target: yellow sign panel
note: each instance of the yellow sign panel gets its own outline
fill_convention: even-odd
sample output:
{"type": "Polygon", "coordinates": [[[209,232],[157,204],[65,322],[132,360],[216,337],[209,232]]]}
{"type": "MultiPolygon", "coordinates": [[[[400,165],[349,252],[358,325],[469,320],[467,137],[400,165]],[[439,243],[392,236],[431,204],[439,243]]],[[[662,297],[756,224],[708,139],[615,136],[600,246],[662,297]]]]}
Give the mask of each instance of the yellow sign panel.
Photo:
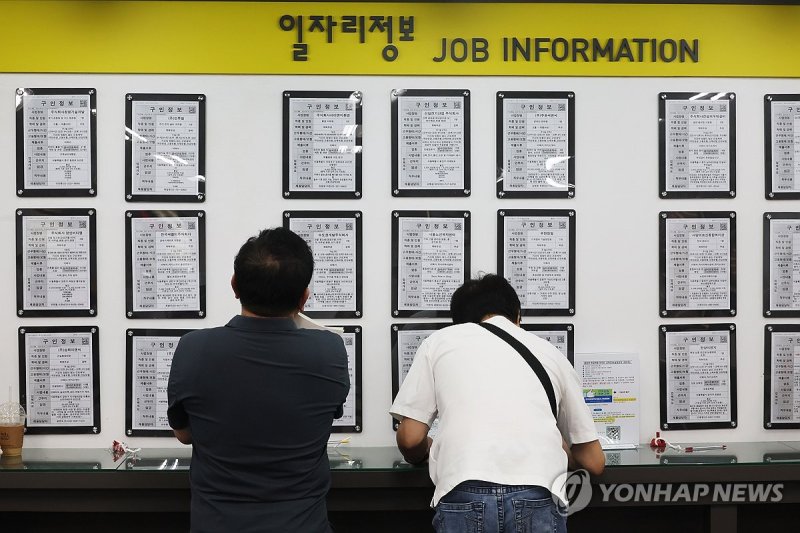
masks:
{"type": "Polygon", "coordinates": [[[34,1],[0,1],[0,72],[31,72],[286,74],[586,76],[657,76],[800,77],[800,6],[750,5],[403,3],[156,2],[34,1]]]}

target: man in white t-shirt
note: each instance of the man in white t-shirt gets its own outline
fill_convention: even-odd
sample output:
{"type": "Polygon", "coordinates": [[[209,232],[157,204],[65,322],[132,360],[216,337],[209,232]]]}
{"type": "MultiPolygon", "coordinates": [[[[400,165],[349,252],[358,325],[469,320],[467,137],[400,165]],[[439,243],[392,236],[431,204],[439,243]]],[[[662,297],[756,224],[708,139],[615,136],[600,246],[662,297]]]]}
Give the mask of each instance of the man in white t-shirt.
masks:
{"type": "Polygon", "coordinates": [[[595,476],[603,472],[605,460],[588,407],[584,402],[578,378],[566,357],[548,342],[518,327],[520,320],[520,301],[512,286],[502,277],[491,274],[465,283],[452,295],[451,310],[454,325],[433,333],[421,345],[389,412],[401,422],[397,434],[397,445],[410,464],[429,460],[429,471],[435,487],[432,503],[436,510],[433,523],[437,533],[472,532],[480,522],[483,532],[515,532],[566,531],[566,518],[549,490],[552,486],[562,502],[561,488],[553,485],[569,468],[583,468],[595,476]],[[509,335],[524,345],[539,360],[542,380],[523,356],[502,337],[509,335]],[[429,427],[438,416],[439,426],[435,441],[428,436],[429,427]],[[551,383],[548,397],[546,381],[551,383]]]}

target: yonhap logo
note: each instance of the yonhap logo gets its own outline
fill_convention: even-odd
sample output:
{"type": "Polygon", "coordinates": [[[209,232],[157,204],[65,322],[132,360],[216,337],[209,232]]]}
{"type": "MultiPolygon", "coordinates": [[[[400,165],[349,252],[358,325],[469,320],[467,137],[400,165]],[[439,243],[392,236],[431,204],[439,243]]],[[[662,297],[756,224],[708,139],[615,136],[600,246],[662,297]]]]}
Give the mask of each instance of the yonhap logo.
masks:
{"type": "Polygon", "coordinates": [[[587,507],[591,500],[592,494],[592,488],[590,479],[590,475],[584,468],[570,472],[566,472],[558,477],[554,482],[551,490],[553,500],[557,503],[558,512],[564,516],[569,516],[587,507]],[[562,501],[560,496],[558,496],[563,494],[566,500],[562,501]]]}
{"type": "MultiPolygon", "coordinates": [[[[645,503],[694,503],[704,501],[715,503],[757,503],[780,502],[783,498],[784,483],[682,483],[604,484],[600,482],[598,500],[602,502],[626,503],[630,502],[645,503]]],[[[566,472],[554,480],[551,490],[552,497],[561,515],[569,516],[587,507],[592,500],[593,490],[589,473],[583,469],[570,472],[566,472]]]]}

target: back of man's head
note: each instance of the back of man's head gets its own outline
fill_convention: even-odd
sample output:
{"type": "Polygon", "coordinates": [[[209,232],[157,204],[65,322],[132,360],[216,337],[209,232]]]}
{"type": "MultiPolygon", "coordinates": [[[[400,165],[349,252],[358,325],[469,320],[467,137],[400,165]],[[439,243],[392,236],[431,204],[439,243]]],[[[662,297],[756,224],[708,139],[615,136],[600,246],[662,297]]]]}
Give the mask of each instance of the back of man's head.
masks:
{"type": "Polygon", "coordinates": [[[308,245],[301,237],[289,230],[279,227],[261,231],[258,236],[249,238],[240,249],[234,260],[234,274],[236,291],[243,307],[256,315],[267,317],[277,317],[288,316],[298,309],[306,289],[311,281],[314,263],[312,253],[308,245]]]}
{"type": "Polygon", "coordinates": [[[514,323],[519,319],[521,305],[519,298],[515,290],[504,277],[493,274],[487,274],[478,279],[469,280],[456,290],[452,296],[450,306],[453,323],[458,324],[470,322],[478,323],[488,315],[502,315],[514,323]]]}

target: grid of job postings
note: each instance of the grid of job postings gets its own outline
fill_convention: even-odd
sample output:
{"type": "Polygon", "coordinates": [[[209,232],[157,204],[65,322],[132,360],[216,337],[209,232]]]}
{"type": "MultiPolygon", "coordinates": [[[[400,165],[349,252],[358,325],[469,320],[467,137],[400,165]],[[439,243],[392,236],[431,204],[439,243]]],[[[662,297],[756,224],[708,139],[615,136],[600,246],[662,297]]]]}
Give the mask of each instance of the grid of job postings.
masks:
{"type": "MultiPolygon", "coordinates": [[[[91,106],[88,94],[40,95],[23,93],[25,188],[88,188],[91,184],[91,106]]],[[[405,189],[461,188],[465,177],[465,120],[462,97],[454,96],[404,96],[398,99],[399,185],[405,189]]],[[[200,308],[198,231],[196,218],[136,218],[132,221],[134,310],[194,310],[200,308]]],[[[290,188],[294,189],[351,190],[355,188],[356,104],[352,98],[291,98],[290,188]]],[[[23,275],[26,281],[24,308],[85,308],[89,306],[90,270],[87,217],[30,217],[25,217],[23,275]]],[[[196,193],[199,170],[197,101],[137,101],[134,107],[134,129],[141,142],[134,142],[135,193],[176,194],[196,193]]],[[[730,306],[731,221],[725,218],[667,219],[667,309],[725,309],[730,306]]],[[[666,132],[667,189],[672,190],[727,190],[730,186],[731,102],[668,100],[666,132]]],[[[447,310],[451,293],[464,281],[465,235],[462,218],[402,217],[400,221],[398,308],[447,310]]],[[[505,188],[531,190],[566,187],[568,150],[567,105],[562,99],[507,99],[504,105],[505,188]]],[[[30,362],[26,376],[31,392],[30,424],[91,425],[91,334],[76,333],[55,335],[28,335],[30,362]],[[47,365],[48,408],[40,395],[47,365]]],[[[524,308],[563,308],[569,306],[569,217],[506,217],[505,222],[505,272],[520,294],[524,308]]],[[[669,421],[721,421],[730,419],[730,364],[727,333],[671,332],[668,336],[669,421]]],[[[317,264],[309,310],[355,309],[356,238],[351,220],[332,219],[333,227],[306,227],[312,219],[293,219],[290,226],[312,243],[317,264]]],[[[163,380],[171,355],[169,348],[148,354],[144,344],[155,339],[137,338],[136,428],[164,428],[163,380]],[[140,366],[154,363],[155,380],[140,366]]],[[[772,104],[774,179],[775,190],[800,189],[800,105],[786,101],[772,104]]],[[[772,279],[771,307],[778,309],[800,307],[800,286],[786,268],[800,264],[800,231],[774,224],[770,260],[772,279]]],[[[401,382],[426,331],[400,332],[400,372],[401,382]]],[[[338,424],[355,422],[354,406],[338,424]]],[[[537,332],[556,344],[564,335],[537,332]]],[[[786,413],[786,398],[772,410],[786,413]]]]}

